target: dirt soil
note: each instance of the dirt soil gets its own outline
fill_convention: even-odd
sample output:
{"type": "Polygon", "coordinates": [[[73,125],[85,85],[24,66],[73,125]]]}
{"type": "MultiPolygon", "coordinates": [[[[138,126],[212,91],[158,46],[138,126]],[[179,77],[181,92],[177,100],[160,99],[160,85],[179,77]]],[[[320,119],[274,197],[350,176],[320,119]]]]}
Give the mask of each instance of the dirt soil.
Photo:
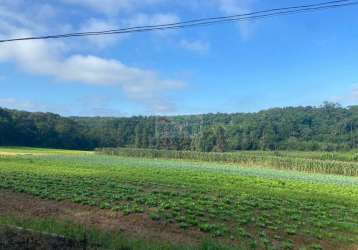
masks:
{"type": "Polygon", "coordinates": [[[136,214],[125,216],[110,210],[104,210],[93,207],[80,205],[65,201],[58,202],[56,201],[42,200],[29,195],[0,190],[0,215],[8,215],[15,216],[19,218],[35,218],[54,219],[57,221],[70,221],[76,224],[86,225],[87,227],[116,232],[120,231],[129,236],[134,236],[144,240],[148,240],[152,242],[169,242],[177,244],[195,245],[202,241],[205,235],[198,230],[183,230],[173,224],[165,225],[154,221],[146,214],[136,214]]]}

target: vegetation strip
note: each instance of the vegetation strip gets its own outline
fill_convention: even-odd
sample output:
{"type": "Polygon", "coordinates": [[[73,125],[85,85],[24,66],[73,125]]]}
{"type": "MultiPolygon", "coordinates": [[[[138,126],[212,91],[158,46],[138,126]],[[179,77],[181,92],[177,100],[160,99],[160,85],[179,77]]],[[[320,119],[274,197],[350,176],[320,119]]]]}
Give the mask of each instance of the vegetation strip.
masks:
{"type": "Polygon", "coordinates": [[[286,156],[282,156],[279,152],[271,154],[264,152],[246,152],[224,153],[212,153],[200,152],[182,151],[166,150],[144,149],[120,148],[104,148],[100,149],[96,149],[96,153],[103,154],[131,157],[158,158],[191,160],[200,161],[215,162],[236,163],[248,166],[264,166],[279,169],[300,171],[314,173],[320,173],[353,176],[358,176],[358,163],[355,162],[334,160],[326,160],[308,159],[301,157],[296,157],[296,154],[286,156]]]}
{"type": "MultiPolygon", "coordinates": [[[[11,156],[0,158],[0,188],[27,193],[45,199],[58,200],[69,200],[75,203],[92,206],[128,215],[148,215],[151,220],[160,225],[171,225],[186,230],[198,230],[221,241],[230,241],[226,244],[237,244],[244,249],[269,247],[275,249],[303,246],[330,249],[336,249],[340,246],[358,244],[358,191],[357,186],[345,186],[333,184],[311,183],[289,179],[284,176],[280,179],[252,176],[245,176],[212,170],[212,163],[208,163],[205,171],[205,162],[198,169],[198,163],[186,162],[186,168],[181,168],[182,161],[145,159],[137,158],[111,157],[99,155],[81,155],[69,156],[54,155],[50,156],[11,156]]],[[[220,164],[215,164],[216,170],[220,169],[220,164]]],[[[228,166],[221,165],[222,170],[228,166]]]]}

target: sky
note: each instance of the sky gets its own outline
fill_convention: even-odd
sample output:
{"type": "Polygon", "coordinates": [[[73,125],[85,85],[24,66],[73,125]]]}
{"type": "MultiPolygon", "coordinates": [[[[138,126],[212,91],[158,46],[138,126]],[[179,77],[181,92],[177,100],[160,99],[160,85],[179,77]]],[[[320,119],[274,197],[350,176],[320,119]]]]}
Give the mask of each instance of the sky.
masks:
{"type": "MultiPolygon", "coordinates": [[[[231,23],[178,30],[119,35],[16,42],[0,44],[0,107],[31,111],[52,112],[67,116],[115,116],[191,114],[225,112],[253,112],[274,107],[319,105],[326,101],[337,102],[345,106],[358,104],[358,5],[344,8],[311,13],[275,17],[247,22],[231,23]]],[[[0,0],[0,39],[63,33],[104,30],[134,26],[163,24],[192,19],[237,14],[267,9],[318,2],[309,0],[277,0],[273,1],[255,0],[60,0],[53,1],[32,0],[0,0]]]]}

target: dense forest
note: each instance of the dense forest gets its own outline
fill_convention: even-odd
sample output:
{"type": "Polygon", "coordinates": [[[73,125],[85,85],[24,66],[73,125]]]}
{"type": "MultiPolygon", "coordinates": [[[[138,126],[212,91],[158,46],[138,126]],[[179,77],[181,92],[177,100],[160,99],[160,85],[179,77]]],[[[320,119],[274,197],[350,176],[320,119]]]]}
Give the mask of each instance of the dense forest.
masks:
{"type": "Polygon", "coordinates": [[[342,107],[338,104],[326,103],[318,107],[297,107],[275,108],[254,113],[214,114],[178,116],[139,116],[127,118],[79,117],[63,117],[50,113],[38,113],[4,109],[0,108],[0,145],[13,146],[29,146],[74,149],[93,149],[99,147],[127,147],[207,151],[264,150],[321,150],[328,151],[353,149],[358,147],[358,106],[342,107]]]}

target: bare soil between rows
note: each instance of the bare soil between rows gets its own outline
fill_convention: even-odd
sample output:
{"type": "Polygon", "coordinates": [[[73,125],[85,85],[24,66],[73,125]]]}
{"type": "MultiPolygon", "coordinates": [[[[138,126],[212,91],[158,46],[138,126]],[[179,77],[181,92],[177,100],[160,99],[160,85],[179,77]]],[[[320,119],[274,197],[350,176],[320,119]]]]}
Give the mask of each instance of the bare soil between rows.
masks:
{"type": "Polygon", "coordinates": [[[80,205],[65,201],[58,202],[56,201],[43,200],[26,194],[15,193],[10,191],[0,190],[0,216],[14,216],[18,218],[32,218],[53,219],[57,221],[70,221],[75,224],[84,225],[89,228],[94,228],[102,230],[117,232],[120,231],[130,238],[137,238],[154,242],[165,242],[177,244],[193,245],[197,245],[205,238],[205,234],[197,230],[183,230],[174,225],[162,224],[154,221],[146,214],[134,214],[126,216],[110,210],[104,210],[93,207],[80,205]]]}
{"type": "MultiPolygon", "coordinates": [[[[193,229],[183,230],[174,224],[165,224],[154,221],[149,218],[148,214],[134,214],[125,216],[120,213],[109,210],[105,210],[93,207],[76,204],[68,201],[62,201],[60,202],[40,199],[30,195],[3,190],[0,190],[0,216],[13,216],[18,218],[31,219],[37,218],[42,219],[53,219],[57,221],[69,221],[75,224],[83,225],[89,228],[93,228],[106,231],[116,232],[120,232],[130,239],[139,239],[150,242],[165,242],[177,245],[198,245],[208,236],[201,231],[193,229]]],[[[331,246],[329,242],[321,241],[323,249],[334,250],[358,250],[358,246],[346,247],[331,246]]],[[[230,245],[237,245],[238,241],[219,240],[230,245]]],[[[299,247],[305,240],[303,239],[296,239],[295,242],[299,247]]],[[[16,232],[12,232],[22,243],[23,237],[16,236],[16,232]]],[[[57,239],[57,244],[63,244],[63,242],[57,239]]],[[[35,238],[35,242],[43,240],[39,238],[35,238]]],[[[50,239],[51,242],[56,241],[56,239],[50,239]]],[[[0,250],[3,249],[0,244],[0,250]]]]}

